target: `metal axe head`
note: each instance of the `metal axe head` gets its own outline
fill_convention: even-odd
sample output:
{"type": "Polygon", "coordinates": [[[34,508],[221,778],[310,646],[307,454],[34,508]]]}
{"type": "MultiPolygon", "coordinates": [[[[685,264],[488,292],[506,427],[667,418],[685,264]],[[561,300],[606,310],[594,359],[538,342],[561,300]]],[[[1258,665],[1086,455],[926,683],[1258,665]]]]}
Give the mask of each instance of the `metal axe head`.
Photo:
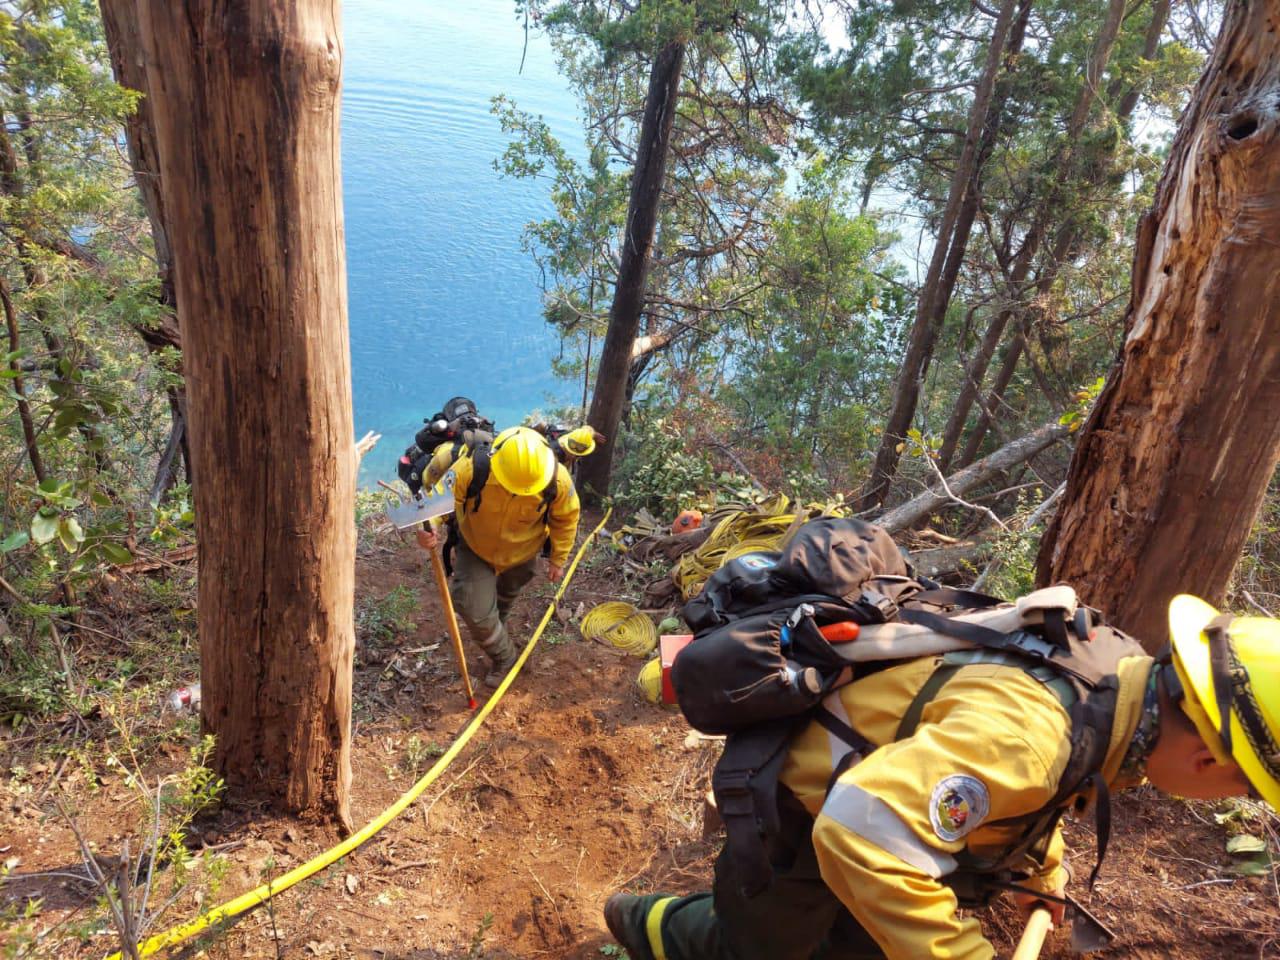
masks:
{"type": "Polygon", "coordinates": [[[1072,898],[1068,897],[1068,914],[1072,923],[1070,946],[1073,952],[1081,955],[1106,948],[1115,940],[1115,934],[1098,918],[1072,898]]]}
{"type": "Polygon", "coordinates": [[[455,474],[450,469],[434,488],[435,493],[428,497],[419,497],[395,506],[387,505],[386,510],[387,517],[398,530],[414,527],[426,521],[450,514],[455,510],[454,490],[455,474]]]}
{"type": "Polygon", "coordinates": [[[432,519],[452,513],[455,508],[454,494],[450,491],[425,498],[411,501],[397,505],[387,505],[386,510],[387,517],[397,529],[410,528],[432,519]]]}

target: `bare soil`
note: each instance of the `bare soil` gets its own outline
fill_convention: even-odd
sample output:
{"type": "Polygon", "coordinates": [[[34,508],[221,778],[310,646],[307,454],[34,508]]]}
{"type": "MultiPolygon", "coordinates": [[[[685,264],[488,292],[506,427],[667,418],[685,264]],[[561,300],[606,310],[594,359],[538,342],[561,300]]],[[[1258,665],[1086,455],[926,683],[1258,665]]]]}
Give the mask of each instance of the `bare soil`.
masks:
{"type": "MultiPolygon", "coordinates": [[[[355,957],[376,960],[467,960],[552,957],[585,960],[616,956],[600,914],[605,898],[618,889],[683,893],[707,887],[719,838],[703,836],[702,804],[718,745],[695,737],[679,715],[643,701],[633,684],[641,662],[580,638],[573,624],[554,620],[525,669],[475,740],[422,798],[357,853],[244,918],[204,946],[209,957],[355,957]]],[[[1116,830],[1091,908],[1120,935],[1105,957],[1192,959],[1280,957],[1280,900],[1274,879],[1230,876],[1225,832],[1208,807],[1163,799],[1145,789],[1115,799],[1116,830]]],[[[372,819],[407,789],[463,727],[470,715],[420,551],[392,541],[365,548],[358,571],[358,591],[378,597],[403,584],[420,592],[419,627],[381,645],[363,644],[357,658],[353,815],[359,825],[372,819]]],[[[13,880],[0,889],[11,903],[42,897],[39,925],[76,921],[90,911],[96,894],[74,874],[81,869],[75,840],[53,803],[77,810],[81,830],[102,851],[119,852],[130,793],[116,770],[44,762],[39,742],[15,733],[0,745],[0,858],[17,861],[13,880]]],[[[260,810],[228,805],[197,823],[189,845],[220,846],[230,866],[203,906],[221,902],[319,854],[338,839],[331,826],[304,824],[260,810]]],[[[576,576],[563,606],[565,616],[642,588],[601,548],[576,576]]],[[[195,724],[186,723],[148,753],[148,772],[153,775],[182,766],[195,724]]],[[[513,614],[513,634],[528,637],[551,592],[545,581],[535,581],[513,614]]],[[[1020,931],[1012,910],[999,904],[983,920],[1004,956],[1020,931]]],[[[1069,827],[1076,877],[1086,876],[1093,859],[1090,824],[1069,827]]],[[[98,934],[64,950],[64,956],[99,957],[116,947],[112,934],[98,934]]],[[[193,891],[178,901],[157,929],[187,919],[200,909],[193,891]]],[[[1042,957],[1070,957],[1066,933],[1057,933],[1042,957]]],[[[473,677],[484,674],[484,658],[468,647],[473,677]]],[[[90,717],[91,736],[107,736],[104,721],[90,717]]]]}

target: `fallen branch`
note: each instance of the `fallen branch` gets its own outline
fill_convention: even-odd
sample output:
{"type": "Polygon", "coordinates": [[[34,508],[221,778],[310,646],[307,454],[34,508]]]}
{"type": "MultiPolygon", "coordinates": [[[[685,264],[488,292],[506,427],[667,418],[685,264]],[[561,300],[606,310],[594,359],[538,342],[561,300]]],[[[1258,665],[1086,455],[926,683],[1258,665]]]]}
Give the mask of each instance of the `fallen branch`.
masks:
{"type": "Polygon", "coordinates": [[[1003,446],[985,458],[946,478],[944,483],[932,487],[879,517],[875,522],[891,533],[899,532],[918,522],[940,507],[959,498],[1012,467],[1024,462],[1070,434],[1068,428],[1055,421],[1003,446]]]}
{"type": "Polygon", "coordinates": [[[990,541],[985,540],[969,543],[963,543],[946,547],[914,551],[910,553],[912,565],[919,574],[933,579],[960,571],[966,565],[974,565],[987,559],[993,547],[990,541]]]}
{"type": "Polygon", "coordinates": [[[971,510],[985,514],[998,526],[1003,530],[1007,531],[1008,527],[995,512],[988,507],[967,501],[956,494],[950,487],[946,478],[939,468],[932,455],[926,453],[924,458],[929,464],[938,480],[942,490],[953,503],[971,510]]]}

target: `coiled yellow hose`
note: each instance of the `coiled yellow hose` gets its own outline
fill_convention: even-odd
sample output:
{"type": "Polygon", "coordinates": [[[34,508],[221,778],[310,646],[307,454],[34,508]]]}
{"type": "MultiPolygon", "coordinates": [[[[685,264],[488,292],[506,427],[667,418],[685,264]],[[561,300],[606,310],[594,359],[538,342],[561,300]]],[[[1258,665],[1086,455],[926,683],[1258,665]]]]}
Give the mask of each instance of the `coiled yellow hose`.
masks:
{"type": "Polygon", "coordinates": [[[629,603],[613,601],[597,605],[583,617],[579,630],[586,639],[603,641],[628,654],[636,656],[646,656],[656,647],[658,640],[657,632],[652,620],[629,603]]]}

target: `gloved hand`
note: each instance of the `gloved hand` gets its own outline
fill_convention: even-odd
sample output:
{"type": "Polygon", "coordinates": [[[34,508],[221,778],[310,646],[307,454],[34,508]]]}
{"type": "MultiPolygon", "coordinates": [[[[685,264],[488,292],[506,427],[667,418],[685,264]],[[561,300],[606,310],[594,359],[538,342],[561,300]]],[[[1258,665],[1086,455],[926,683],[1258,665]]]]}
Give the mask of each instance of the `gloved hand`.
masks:
{"type": "MultiPolygon", "coordinates": [[[[1038,907],[1043,907],[1049,910],[1055,928],[1060,927],[1064,921],[1066,904],[1042,899],[1031,893],[1015,891],[1013,897],[1020,916],[1024,922],[1030,918],[1032,912],[1038,907]]],[[[1051,893],[1060,900],[1065,897],[1065,888],[1060,886],[1051,893]]]]}

